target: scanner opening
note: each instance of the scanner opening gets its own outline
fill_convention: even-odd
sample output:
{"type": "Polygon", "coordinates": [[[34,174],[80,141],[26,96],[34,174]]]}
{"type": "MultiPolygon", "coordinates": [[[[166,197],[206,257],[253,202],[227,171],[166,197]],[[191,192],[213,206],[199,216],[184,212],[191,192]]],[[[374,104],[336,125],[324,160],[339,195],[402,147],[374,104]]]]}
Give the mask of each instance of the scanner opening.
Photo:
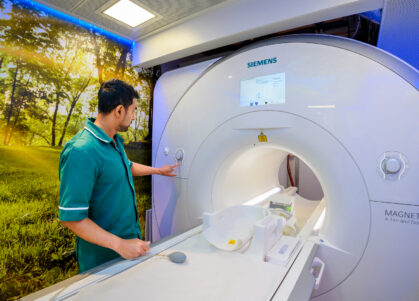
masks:
{"type": "MultiPolygon", "coordinates": [[[[294,236],[304,227],[320,203],[324,206],[324,195],[322,187],[315,174],[308,164],[297,155],[275,144],[253,144],[234,152],[226,158],[216,174],[212,191],[213,211],[240,204],[273,207],[282,199],[293,199],[292,212],[296,218],[297,230],[288,233],[294,236]],[[293,190],[291,183],[295,186],[293,190]]],[[[321,223],[316,225],[316,231],[320,230],[321,223]]]]}

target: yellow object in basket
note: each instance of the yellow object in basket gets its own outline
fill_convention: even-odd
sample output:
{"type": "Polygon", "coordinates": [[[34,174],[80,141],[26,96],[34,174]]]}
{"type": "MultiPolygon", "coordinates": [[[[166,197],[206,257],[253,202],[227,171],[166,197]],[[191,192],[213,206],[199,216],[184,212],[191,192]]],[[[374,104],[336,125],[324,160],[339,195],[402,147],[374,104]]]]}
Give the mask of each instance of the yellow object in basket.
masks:
{"type": "Polygon", "coordinates": [[[233,245],[237,242],[233,239],[230,239],[228,243],[229,244],[233,245]]]}

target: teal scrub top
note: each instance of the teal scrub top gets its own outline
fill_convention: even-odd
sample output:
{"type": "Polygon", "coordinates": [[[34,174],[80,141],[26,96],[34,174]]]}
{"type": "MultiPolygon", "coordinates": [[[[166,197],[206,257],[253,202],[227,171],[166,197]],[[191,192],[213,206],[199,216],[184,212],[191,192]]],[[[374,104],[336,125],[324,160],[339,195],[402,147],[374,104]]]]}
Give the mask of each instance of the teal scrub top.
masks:
{"type": "MultiPolygon", "coordinates": [[[[123,140],[117,133],[115,137],[116,143],[101,129],[94,124],[95,119],[89,118],[86,126],[67,143],[61,152],[59,164],[60,189],[59,208],[59,220],[64,221],[77,221],[89,218],[105,230],[125,239],[140,238],[141,232],[138,221],[138,214],[135,193],[131,171],[132,162],[128,159],[123,147],[123,140]]],[[[80,273],[120,256],[113,250],[96,245],[76,237],[76,250],[80,271],[80,273]]]]}

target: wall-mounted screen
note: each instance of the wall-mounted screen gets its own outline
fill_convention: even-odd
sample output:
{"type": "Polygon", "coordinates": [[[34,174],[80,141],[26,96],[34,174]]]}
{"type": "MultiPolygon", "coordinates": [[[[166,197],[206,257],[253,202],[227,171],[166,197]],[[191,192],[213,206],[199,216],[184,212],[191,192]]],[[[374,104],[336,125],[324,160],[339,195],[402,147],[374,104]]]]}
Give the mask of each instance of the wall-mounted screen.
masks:
{"type": "Polygon", "coordinates": [[[240,81],[240,107],[251,106],[257,106],[273,104],[280,104],[285,103],[285,73],[278,73],[262,76],[240,81]]]}

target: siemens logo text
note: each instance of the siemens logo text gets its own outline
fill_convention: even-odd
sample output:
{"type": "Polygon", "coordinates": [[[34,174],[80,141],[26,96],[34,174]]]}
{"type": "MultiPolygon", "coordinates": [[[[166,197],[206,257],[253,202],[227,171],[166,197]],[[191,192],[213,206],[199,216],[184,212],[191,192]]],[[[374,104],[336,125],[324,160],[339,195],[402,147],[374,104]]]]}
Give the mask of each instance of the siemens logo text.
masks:
{"type": "Polygon", "coordinates": [[[263,65],[272,64],[277,63],[277,59],[278,58],[274,57],[272,58],[261,60],[250,62],[247,63],[247,66],[248,68],[255,67],[263,65]]]}

